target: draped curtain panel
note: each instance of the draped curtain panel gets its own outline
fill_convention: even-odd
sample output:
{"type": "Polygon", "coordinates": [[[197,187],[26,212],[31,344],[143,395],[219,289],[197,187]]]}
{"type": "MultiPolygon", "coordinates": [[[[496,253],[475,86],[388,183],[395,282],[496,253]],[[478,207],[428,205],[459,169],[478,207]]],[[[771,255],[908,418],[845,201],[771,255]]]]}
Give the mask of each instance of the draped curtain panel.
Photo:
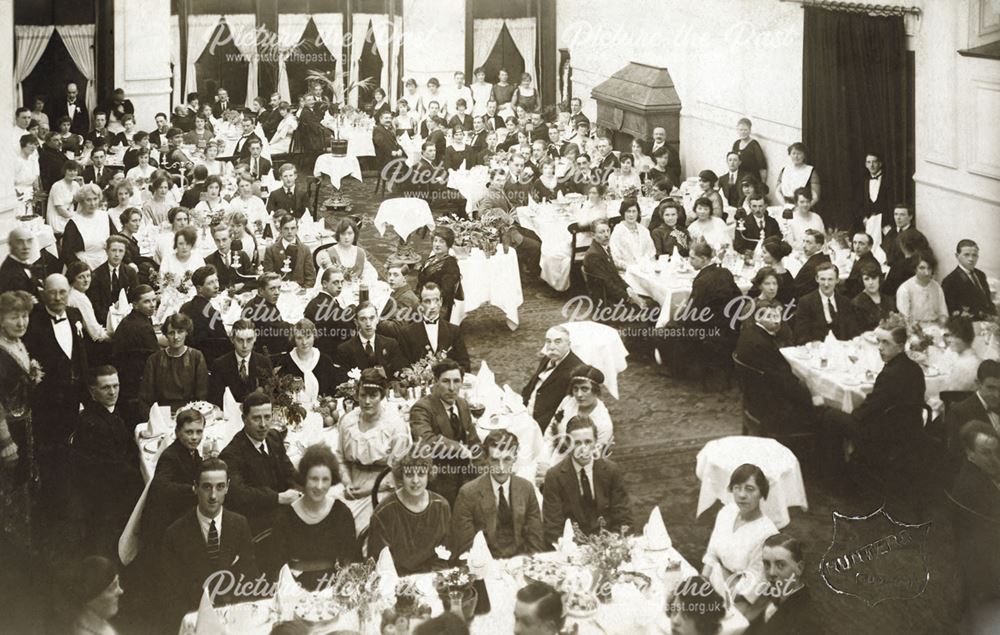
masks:
{"type": "Polygon", "coordinates": [[[186,95],[182,94],[181,77],[181,62],[179,16],[173,14],[170,19],[171,41],[170,61],[172,66],[172,72],[171,83],[172,89],[171,110],[178,105],[186,103],[186,95]]]}
{"type": "MultiPolygon", "coordinates": [[[[198,90],[196,71],[196,64],[202,53],[209,44],[215,30],[222,19],[222,15],[188,15],[188,39],[184,95],[198,90]]],[[[211,101],[214,96],[204,96],[211,101]]]]}
{"type": "Polygon", "coordinates": [[[62,39],[72,59],[83,76],[87,79],[86,104],[91,111],[96,107],[96,70],[95,39],[95,25],[91,24],[83,25],[59,25],[54,28],[62,39]]]}
{"type": "MultiPolygon", "coordinates": [[[[538,77],[536,65],[537,41],[536,18],[519,18],[505,20],[505,24],[525,63],[525,71],[532,75],[532,84],[537,90],[538,82],[538,77]]],[[[520,84],[520,78],[511,78],[511,84],[520,84]]]]}
{"type": "MultiPolygon", "coordinates": [[[[371,14],[357,13],[352,16],[352,39],[350,79],[351,83],[358,81],[359,63],[370,24],[374,34],[376,47],[383,61],[381,77],[376,78],[388,95],[389,67],[392,62],[388,57],[388,43],[391,36],[391,29],[388,14],[371,14]]],[[[358,92],[355,88],[348,97],[352,106],[358,107],[358,92]]]]}
{"type": "Polygon", "coordinates": [[[253,101],[258,95],[258,71],[259,59],[257,43],[256,14],[234,14],[223,16],[233,36],[235,45],[248,62],[247,90],[245,104],[248,108],[253,105],[253,101]]]}
{"type": "Polygon", "coordinates": [[[16,25],[15,29],[16,43],[16,63],[14,69],[14,80],[18,105],[24,105],[24,99],[22,82],[29,76],[42,56],[51,38],[54,29],[52,25],[38,26],[16,25]]]}
{"type": "Polygon", "coordinates": [[[818,210],[828,226],[846,229],[860,225],[861,207],[867,186],[867,172],[864,167],[865,155],[871,150],[883,155],[885,175],[900,199],[911,190],[908,155],[913,122],[909,120],[906,100],[913,98],[907,66],[904,23],[902,16],[880,17],[806,7],[804,13],[803,80],[803,139],[809,151],[807,161],[814,166],[821,178],[822,188],[818,210]]]}
{"type": "Polygon", "coordinates": [[[282,100],[292,103],[288,79],[286,63],[290,53],[300,42],[310,20],[310,16],[306,14],[280,14],[278,25],[278,41],[279,51],[278,74],[278,92],[282,100]]]}
{"type": "Polygon", "coordinates": [[[344,99],[343,90],[343,71],[345,62],[343,52],[343,15],[339,13],[318,13],[311,16],[316,25],[320,37],[329,52],[337,61],[335,74],[336,90],[336,100],[342,103],[344,99]]]}
{"type": "Polygon", "coordinates": [[[495,45],[504,25],[504,19],[475,19],[474,24],[473,47],[473,68],[477,68],[483,65],[487,60],[495,45]]]}

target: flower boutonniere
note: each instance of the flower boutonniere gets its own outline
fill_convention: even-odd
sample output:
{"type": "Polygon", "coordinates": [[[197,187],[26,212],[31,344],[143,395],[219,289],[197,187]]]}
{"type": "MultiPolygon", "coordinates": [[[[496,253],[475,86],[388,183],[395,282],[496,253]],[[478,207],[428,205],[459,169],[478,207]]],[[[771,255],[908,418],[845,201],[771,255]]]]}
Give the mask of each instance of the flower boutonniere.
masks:
{"type": "Polygon", "coordinates": [[[45,375],[44,371],[40,363],[36,360],[30,358],[29,367],[29,377],[34,384],[39,384],[43,379],[45,375]]]}
{"type": "Polygon", "coordinates": [[[78,320],[78,321],[75,322],[75,327],[78,337],[83,338],[83,327],[82,322],[78,320]]]}

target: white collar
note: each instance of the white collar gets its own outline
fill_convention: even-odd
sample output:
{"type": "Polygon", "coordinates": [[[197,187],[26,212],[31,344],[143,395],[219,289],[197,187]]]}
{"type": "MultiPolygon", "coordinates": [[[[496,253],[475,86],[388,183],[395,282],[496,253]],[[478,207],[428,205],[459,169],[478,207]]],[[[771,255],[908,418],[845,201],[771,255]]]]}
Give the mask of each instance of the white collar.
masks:
{"type": "Polygon", "coordinates": [[[209,517],[204,515],[196,505],[195,509],[197,518],[202,525],[207,526],[213,521],[217,521],[217,529],[221,522],[221,518],[223,509],[221,506],[218,514],[214,517],[209,517]]]}
{"type": "Polygon", "coordinates": [[[246,356],[242,358],[239,354],[234,352],[234,353],[237,363],[238,366],[240,361],[246,361],[248,366],[249,366],[250,359],[252,354],[252,352],[246,356]]]}
{"type": "Polygon", "coordinates": [[[501,483],[495,480],[494,476],[490,473],[489,478],[491,485],[491,489],[495,498],[497,495],[496,493],[498,488],[502,488],[509,505],[510,503],[510,486],[513,475],[509,476],[505,482],[501,483]]]}
{"type": "Polygon", "coordinates": [[[51,311],[48,307],[45,307],[45,311],[53,318],[58,319],[66,319],[68,318],[67,314],[65,310],[60,314],[56,314],[51,311]]]}

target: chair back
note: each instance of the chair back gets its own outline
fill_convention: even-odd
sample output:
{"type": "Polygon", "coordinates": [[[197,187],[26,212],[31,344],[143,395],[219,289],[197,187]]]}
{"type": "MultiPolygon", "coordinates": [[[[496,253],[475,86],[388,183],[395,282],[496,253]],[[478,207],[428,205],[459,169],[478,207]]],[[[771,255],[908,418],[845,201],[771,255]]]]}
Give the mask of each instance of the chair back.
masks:
{"type": "Polygon", "coordinates": [[[324,243],[315,248],[312,253],[312,257],[314,265],[319,272],[319,265],[317,261],[319,255],[324,251],[337,244],[335,240],[332,242],[324,243]]]}
{"type": "Polygon", "coordinates": [[[572,261],[575,265],[579,261],[583,260],[590,245],[582,245],[578,235],[583,234],[592,236],[592,232],[588,229],[583,229],[578,222],[573,222],[567,228],[571,235],[571,247],[572,261]]]}
{"type": "Polygon", "coordinates": [[[756,420],[761,421],[766,410],[765,405],[769,391],[766,385],[764,372],[740,360],[734,351],[731,356],[735,366],[737,381],[742,397],[744,409],[756,420]]]}
{"type": "Polygon", "coordinates": [[[379,494],[382,483],[387,476],[391,474],[391,467],[386,467],[377,477],[373,485],[371,494],[373,510],[377,508],[379,503],[379,494]]]}
{"type": "Polygon", "coordinates": [[[322,182],[320,178],[313,176],[306,176],[307,197],[310,202],[310,209],[315,217],[318,213],[319,207],[319,199],[322,182]]]}
{"type": "Polygon", "coordinates": [[[975,391],[941,391],[939,395],[940,400],[942,401],[944,414],[947,415],[948,409],[955,404],[965,400],[973,395],[975,391]]]}

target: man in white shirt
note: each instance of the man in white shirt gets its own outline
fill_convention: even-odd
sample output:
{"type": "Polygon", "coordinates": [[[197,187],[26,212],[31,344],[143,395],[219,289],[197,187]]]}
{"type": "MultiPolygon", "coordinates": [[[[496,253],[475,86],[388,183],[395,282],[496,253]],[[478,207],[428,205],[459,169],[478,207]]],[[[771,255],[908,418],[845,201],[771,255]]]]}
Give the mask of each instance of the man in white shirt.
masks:
{"type": "Polygon", "coordinates": [[[521,391],[523,402],[543,431],[549,424],[559,404],[568,393],[572,371],[583,363],[571,350],[570,332],[564,326],[555,326],[546,331],[544,344],[539,354],[541,360],[534,374],[521,391]]]}

